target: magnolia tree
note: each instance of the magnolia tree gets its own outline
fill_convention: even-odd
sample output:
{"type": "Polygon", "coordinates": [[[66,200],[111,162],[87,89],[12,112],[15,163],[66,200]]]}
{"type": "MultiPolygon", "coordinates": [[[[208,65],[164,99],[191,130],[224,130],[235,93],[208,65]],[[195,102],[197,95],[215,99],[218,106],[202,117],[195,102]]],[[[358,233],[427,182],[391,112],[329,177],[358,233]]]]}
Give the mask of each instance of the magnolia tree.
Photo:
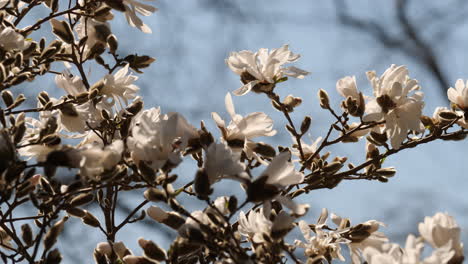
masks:
{"type": "Polygon", "coordinates": [[[165,113],[158,108],[144,109],[143,99],[138,97],[137,74],[155,60],[149,56],[121,54],[118,48],[118,37],[113,34],[110,23],[114,17],[124,15],[129,25],[147,33],[151,32],[138,15],[148,16],[157,10],[154,6],[135,0],[85,0],[60,2],[56,0],[0,0],[0,86],[3,103],[0,109],[1,130],[0,135],[0,255],[3,263],[61,263],[62,257],[56,243],[69,222],[80,220],[92,232],[102,233],[102,240],[91,253],[96,263],[286,263],[330,263],[338,260],[356,263],[462,263],[464,259],[459,227],[452,216],[442,213],[427,217],[418,225],[419,234],[409,234],[405,246],[392,243],[379,229],[385,224],[375,220],[356,223],[323,209],[317,221],[305,215],[310,205],[296,202],[296,198],[319,189],[333,189],[347,180],[372,180],[387,182],[396,173],[395,168],[383,166],[387,156],[437,140],[462,140],[468,135],[468,87],[461,79],[447,91],[451,106],[436,108],[432,117],[423,115],[423,95],[417,81],[411,78],[405,66],[391,65],[381,76],[372,70],[366,73],[373,90],[373,95],[364,95],[357,87],[355,77],[348,76],[337,81],[336,88],[343,97],[340,109],[333,109],[326,91],[318,90],[318,100],[321,107],[332,115],[334,120],[322,137],[312,142],[305,138],[311,125],[311,116],[300,117],[291,115],[303,99],[291,95],[281,98],[275,91],[291,77],[303,79],[309,72],[289,65],[301,58],[286,45],[277,49],[232,52],[226,60],[227,66],[240,77],[241,87],[232,92],[236,96],[259,94],[284,116],[287,122],[286,129],[292,137],[291,144],[284,146],[271,145],[258,141],[259,137],[276,135],[273,119],[261,111],[242,116],[236,112],[231,93],[225,95],[225,104],[231,120],[223,120],[218,113],[212,113],[212,118],[219,130],[210,132],[202,122],[196,126],[191,124],[179,113],[165,113]],[[163,224],[170,227],[177,236],[166,250],[144,237],[137,240],[144,254],[136,255],[117,237],[121,230],[146,218],[155,219],[154,229],[163,224]],[[16,87],[35,80],[42,75],[53,75],[63,95],[54,99],[45,91],[39,91],[31,109],[24,105],[26,98],[16,87]],[[350,159],[330,153],[326,148],[339,144],[352,144],[366,139],[365,162],[354,165],[350,159]],[[122,192],[140,193],[142,199],[121,221],[115,214],[122,192]],[[238,182],[244,194],[216,197],[212,190],[228,180],[238,182]],[[197,161],[189,181],[184,183],[173,170],[189,158],[197,161]],[[206,205],[204,211],[185,208],[179,201],[192,196],[206,205]],[[32,25],[20,28],[21,22],[41,8],[49,11],[32,25]],[[55,39],[28,37],[41,28],[51,28],[55,39]],[[63,172],[65,167],[77,175],[72,182],[64,182],[55,174],[63,172]],[[88,68],[106,73],[91,81],[88,68]],[[303,237],[287,235],[294,229],[301,230],[303,237]],[[93,204],[100,210],[96,213],[84,209],[93,204]],[[23,210],[28,203],[34,210],[23,210]]]}

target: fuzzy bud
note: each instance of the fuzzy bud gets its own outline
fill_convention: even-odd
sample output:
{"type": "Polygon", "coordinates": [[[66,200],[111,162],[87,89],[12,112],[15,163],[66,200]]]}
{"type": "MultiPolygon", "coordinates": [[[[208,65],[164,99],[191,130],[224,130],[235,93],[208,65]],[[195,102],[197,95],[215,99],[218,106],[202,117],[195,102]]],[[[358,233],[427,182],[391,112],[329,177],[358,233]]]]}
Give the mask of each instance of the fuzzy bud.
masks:
{"type": "Polygon", "coordinates": [[[146,200],[154,202],[165,201],[167,200],[166,193],[162,190],[155,188],[149,188],[144,192],[144,196],[146,200]]]}
{"type": "Polygon", "coordinates": [[[158,261],[164,261],[166,258],[166,254],[164,250],[162,249],[152,241],[150,240],[146,240],[142,238],[139,238],[138,242],[140,246],[143,250],[144,252],[144,256],[150,259],[158,261]]]}
{"type": "Polygon", "coordinates": [[[320,102],[320,106],[324,109],[329,109],[330,107],[329,102],[329,97],[326,91],[322,89],[320,89],[318,93],[319,100],[320,102]]]}

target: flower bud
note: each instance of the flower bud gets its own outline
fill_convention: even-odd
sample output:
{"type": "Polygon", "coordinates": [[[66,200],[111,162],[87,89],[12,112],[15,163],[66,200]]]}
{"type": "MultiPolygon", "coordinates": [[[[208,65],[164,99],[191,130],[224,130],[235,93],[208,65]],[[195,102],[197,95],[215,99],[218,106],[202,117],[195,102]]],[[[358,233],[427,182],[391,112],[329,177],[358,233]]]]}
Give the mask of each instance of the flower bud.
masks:
{"type": "Polygon", "coordinates": [[[457,118],[458,118],[457,114],[451,111],[440,111],[438,114],[440,118],[447,120],[453,120],[457,118]]]}
{"type": "Polygon", "coordinates": [[[66,216],[52,226],[47,233],[44,238],[44,246],[45,250],[49,250],[57,241],[57,239],[59,235],[62,231],[64,227],[64,223],[68,220],[68,216],[66,216]]]}
{"type": "Polygon", "coordinates": [[[284,99],[283,103],[286,107],[289,113],[293,111],[295,107],[299,106],[302,102],[302,99],[299,97],[295,97],[291,95],[289,95],[284,99]]]}
{"type": "Polygon", "coordinates": [[[150,259],[158,261],[164,261],[166,258],[166,254],[164,250],[162,249],[152,241],[143,239],[144,238],[139,238],[138,242],[140,246],[143,250],[144,252],[144,256],[150,259]]]}
{"type": "Polygon", "coordinates": [[[122,241],[117,242],[113,243],[112,247],[114,251],[120,259],[122,259],[126,256],[132,255],[132,253],[125,245],[122,241]]]}
{"type": "Polygon", "coordinates": [[[263,143],[256,143],[254,148],[253,151],[263,156],[268,157],[274,157],[276,156],[276,152],[274,148],[271,146],[267,144],[263,143]]]}
{"type": "Polygon", "coordinates": [[[46,259],[44,263],[49,264],[60,264],[62,257],[60,251],[59,252],[58,248],[54,248],[56,249],[51,250],[47,255],[46,259]]]}
{"type": "Polygon", "coordinates": [[[4,102],[7,107],[11,106],[14,102],[13,93],[12,95],[11,91],[7,90],[3,90],[1,93],[2,98],[4,102]]]}
{"type": "Polygon", "coordinates": [[[162,190],[155,188],[149,188],[144,192],[144,196],[146,200],[154,202],[165,201],[167,200],[166,193],[162,190]]]}
{"type": "Polygon", "coordinates": [[[95,227],[99,227],[100,225],[100,223],[98,219],[92,214],[85,210],[85,215],[86,216],[82,217],[83,224],[84,223],[90,226],[95,227]]]}
{"type": "Polygon", "coordinates": [[[80,218],[84,218],[82,217],[86,216],[86,211],[82,209],[74,207],[70,207],[72,208],[69,208],[65,211],[71,216],[72,216],[80,218]]]}
{"type": "Polygon", "coordinates": [[[199,169],[196,174],[194,182],[194,187],[196,194],[200,197],[206,197],[210,195],[213,191],[211,187],[210,181],[208,175],[204,169],[199,169]]]}
{"type": "Polygon", "coordinates": [[[177,229],[185,223],[185,219],[184,219],[176,213],[172,212],[168,213],[160,208],[155,206],[151,206],[151,207],[147,209],[147,214],[152,218],[158,222],[161,223],[165,224],[170,227],[174,229],[177,229]]]}
{"type": "Polygon", "coordinates": [[[75,197],[71,200],[70,205],[72,207],[76,207],[88,204],[94,200],[94,195],[91,193],[82,193],[75,197]]]}
{"type": "Polygon", "coordinates": [[[375,172],[376,175],[388,178],[391,177],[393,177],[396,173],[396,172],[395,168],[391,167],[389,168],[385,168],[377,169],[375,172]]]}
{"type": "Polygon", "coordinates": [[[27,224],[23,224],[21,227],[21,236],[23,240],[27,246],[31,245],[33,241],[33,235],[31,227],[27,224]]]}
{"type": "Polygon", "coordinates": [[[333,174],[340,170],[340,169],[344,166],[342,162],[338,161],[334,161],[323,167],[323,171],[326,173],[333,174]]]}
{"type": "Polygon", "coordinates": [[[111,53],[115,53],[116,49],[117,51],[118,46],[118,42],[116,36],[114,34],[110,34],[107,38],[107,40],[106,40],[109,47],[111,53]]]}
{"type": "Polygon", "coordinates": [[[318,93],[319,100],[320,102],[320,106],[324,109],[328,109],[330,108],[329,101],[329,97],[326,91],[322,89],[320,89],[318,93]]]}
{"type": "Polygon", "coordinates": [[[139,256],[127,256],[123,258],[125,264],[154,264],[154,262],[147,259],[147,258],[139,256]]]}
{"type": "Polygon", "coordinates": [[[99,252],[99,253],[103,255],[110,256],[112,253],[112,249],[111,245],[107,242],[100,242],[102,243],[98,243],[95,250],[99,252]]]}
{"type": "Polygon", "coordinates": [[[305,116],[301,124],[300,130],[301,132],[301,134],[305,134],[309,129],[311,124],[311,117],[309,116],[305,116]]]}

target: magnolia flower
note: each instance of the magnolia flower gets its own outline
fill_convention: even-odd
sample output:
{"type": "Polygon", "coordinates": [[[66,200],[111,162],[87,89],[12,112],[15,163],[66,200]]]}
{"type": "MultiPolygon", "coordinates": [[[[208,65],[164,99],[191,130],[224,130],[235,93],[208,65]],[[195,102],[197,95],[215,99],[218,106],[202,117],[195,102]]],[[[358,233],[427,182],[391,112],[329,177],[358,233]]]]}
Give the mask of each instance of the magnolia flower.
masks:
{"type": "MultiPolygon", "coordinates": [[[[367,263],[372,264],[378,264],[382,263],[387,264],[434,264],[449,263],[455,253],[447,246],[434,250],[430,256],[422,260],[421,257],[424,246],[423,241],[419,238],[417,238],[411,234],[407,237],[405,248],[401,248],[399,245],[392,243],[385,244],[380,247],[368,247],[364,249],[363,256],[367,263]]],[[[352,263],[361,263],[360,261],[352,263]]]]}
{"type": "Polygon", "coordinates": [[[87,36],[86,43],[84,54],[88,54],[92,47],[99,43],[106,45],[107,38],[111,33],[110,27],[109,23],[105,22],[98,21],[98,20],[87,17],[81,17],[78,24],[76,25],[75,29],[80,40],[87,36]]]}
{"type": "MultiPolygon", "coordinates": [[[[335,214],[331,214],[331,219],[335,225],[339,226],[336,231],[340,234],[340,236],[348,240],[346,244],[349,248],[351,257],[352,264],[357,264],[362,263],[361,258],[361,254],[364,249],[368,247],[379,248],[389,240],[382,232],[378,232],[379,227],[384,225],[383,223],[375,220],[370,220],[352,227],[349,227],[350,225],[349,219],[343,218],[335,214]]],[[[321,216],[322,219],[326,218],[326,216],[321,216]]],[[[325,222],[323,220],[323,225],[325,222]]]]}
{"type": "Polygon", "coordinates": [[[309,207],[307,204],[296,204],[290,197],[279,195],[279,192],[287,186],[301,183],[305,176],[300,172],[296,171],[293,163],[289,161],[291,156],[290,152],[282,152],[273,159],[268,166],[257,179],[248,185],[247,194],[249,201],[256,202],[264,202],[264,208],[271,208],[271,200],[276,200],[291,210],[292,214],[297,216],[301,216],[305,214],[309,207]]]}
{"type": "Polygon", "coordinates": [[[229,147],[224,143],[212,143],[206,151],[205,158],[204,168],[211,185],[223,177],[239,179],[248,179],[248,175],[246,175],[245,170],[245,165],[241,163],[239,159],[239,155],[235,155],[229,147]]]}
{"type": "Polygon", "coordinates": [[[49,111],[42,111],[39,115],[39,120],[31,117],[25,117],[24,113],[20,114],[17,118],[16,123],[25,122],[26,126],[26,130],[20,144],[22,147],[18,148],[18,153],[23,156],[31,158],[35,158],[39,162],[43,162],[47,159],[47,155],[51,152],[58,149],[61,146],[58,144],[46,144],[36,143],[40,138],[41,131],[47,131],[49,136],[57,135],[60,130],[59,129],[57,118],[49,111]]]}
{"type": "Polygon", "coordinates": [[[224,215],[226,215],[230,213],[229,209],[228,208],[229,201],[229,197],[225,196],[220,196],[222,197],[218,197],[213,203],[213,204],[216,209],[216,210],[210,207],[207,208],[207,210],[213,213],[215,213],[219,212],[224,215]]]}
{"type": "Polygon", "coordinates": [[[30,44],[30,42],[26,41],[23,35],[20,34],[16,32],[13,28],[9,27],[0,26],[0,47],[4,50],[9,51],[15,49],[21,50],[21,51],[26,49],[30,44]]]}
{"type": "MultiPolygon", "coordinates": [[[[87,122],[92,126],[97,126],[102,121],[101,110],[105,110],[110,113],[112,113],[112,107],[102,101],[95,104],[89,101],[82,104],[69,104],[60,111],[60,118],[59,122],[67,131],[72,132],[84,133],[88,128],[86,122],[87,122]]],[[[57,86],[65,91],[70,95],[75,96],[83,95],[87,91],[81,79],[77,76],[73,76],[67,68],[62,74],[56,75],[55,80],[57,86]]]]}
{"type": "Polygon", "coordinates": [[[421,235],[424,239],[435,248],[440,248],[444,246],[450,242],[451,248],[455,250],[455,256],[463,256],[463,245],[460,240],[460,234],[461,230],[453,217],[445,213],[438,212],[432,217],[425,217],[424,222],[419,224],[418,228],[421,235]]]}
{"type": "Polygon", "coordinates": [[[78,105],[72,103],[68,103],[64,104],[63,100],[59,100],[55,98],[48,99],[55,105],[61,105],[61,107],[49,112],[50,115],[57,118],[58,132],[62,131],[64,129],[69,132],[76,132],[80,135],[69,136],[63,135],[61,136],[68,137],[81,137],[84,132],[88,129],[86,122],[93,123],[90,121],[96,118],[96,113],[90,112],[89,106],[92,104],[88,102],[84,104],[78,105]]]}
{"type": "Polygon", "coordinates": [[[289,76],[301,79],[310,73],[292,66],[288,67],[282,67],[283,65],[297,61],[300,57],[300,55],[292,53],[289,49],[288,45],[284,45],[283,47],[269,51],[266,49],[261,49],[255,53],[245,50],[238,52],[232,52],[226,60],[226,63],[233,72],[241,76],[241,80],[244,85],[232,93],[239,96],[248,93],[252,88],[254,92],[270,91],[274,88],[274,84],[285,76],[289,76]]]}
{"type": "Polygon", "coordinates": [[[459,107],[461,110],[468,111],[468,84],[465,84],[463,80],[462,79],[458,79],[455,84],[455,88],[450,87],[447,92],[448,97],[451,102],[459,107]]]}
{"type": "MultiPolygon", "coordinates": [[[[379,249],[373,247],[369,247],[365,248],[363,252],[363,256],[367,263],[370,264],[404,264],[400,261],[402,256],[402,249],[396,244],[389,244],[391,243],[383,245],[381,249],[379,249]]],[[[410,263],[413,264],[418,264],[416,263],[410,263]]]]}
{"type": "MultiPolygon", "coordinates": [[[[351,140],[354,139],[357,141],[360,138],[368,134],[371,130],[372,129],[369,128],[365,129],[360,129],[355,131],[348,135],[351,140]]],[[[345,128],[345,132],[347,133],[352,130],[357,128],[360,124],[356,122],[354,122],[350,124],[348,128],[345,128]]]]}
{"type": "Polygon", "coordinates": [[[461,263],[463,260],[463,256],[455,256],[455,252],[449,242],[445,246],[435,249],[430,256],[424,259],[423,264],[435,264],[446,263],[450,263],[450,261],[455,260],[453,263],[461,263]]]}
{"type": "Polygon", "coordinates": [[[315,263],[313,262],[320,259],[326,260],[337,259],[344,261],[345,259],[341,253],[341,248],[340,243],[346,242],[346,240],[341,238],[338,234],[333,231],[327,232],[322,229],[323,223],[315,226],[314,231],[316,235],[312,236],[311,232],[312,230],[309,226],[305,221],[301,220],[299,223],[299,227],[306,241],[305,243],[299,240],[295,240],[295,246],[305,249],[304,253],[308,258],[312,259],[311,263],[315,263]]]}
{"type": "Polygon", "coordinates": [[[351,77],[347,76],[337,81],[336,86],[338,93],[345,98],[341,105],[343,109],[353,116],[360,117],[362,116],[365,110],[365,103],[363,94],[357,90],[355,75],[351,77]]]}
{"type": "Polygon", "coordinates": [[[270,211],[266,211],[262,208],[257,211],[251,210],[247,217],[243,211],[240,212],[238,221],[239,225],[238,229],[241,235],[245,236],[252,240],[253,243],[261,243],[265,241],[264,235],[270,236],[274,236],[278,235],[281,237],[286,234],[285,231],[288,231],[290,228],[294,219],[286,213],[282,211],[276,216],[273,222],[269,220],[270,211]]]}
{"type": "Polygon", "coordinates": [[[121,100],[123,100],[125,104],[128,104],[128,99],[134,99],[139,89],[135,84],[132,84],[139,78],[131,74],[128,74],[129,64],[127,64],[123,67],[113,75],[107,74],[102,81],[103,85],[102,89],[100,91],[105,97],[104,102],[108,104],[113,106],[117,100],[120,104],[122,106],[121,100]]]}
{"type": "MultiPolygon", "coordinates": [[[[156,11],[158,9],[154,7],[146,4],[141,3],[139,0],[123,0],[123,3],[125,7],[125,16],[127,21],[130,26],[138,28],[140,30],[145,33],[152,33],[151,29],[145,24],[142,21],[137,15],[137,13],[138,13],[144,16],[149,16],[156,11]]],[[[144,0],[147,1],[152,1],[150,0],[144,0]]]]}
{"type": "Polygon", "coordinates": [[[408,94],[419,89],[417,81],[408,77],[408,69],[404,66],[399,66],[393,65],[385,71],[379,79],[374,72],[367,72],[368,78],[373,86],[375,99],[372,99],[366,106],[366,116],[362,119],[367,122],[385,120],[385,130],[388,136],[391,140],[391,144],[394,149],[398,149],[408,134],[408,130],[418,131],[422,131],[424,128],[420,120],[422,109],[424,105],[422,92],[415,92],[411,95],[408,94]]]}
{"type": "Polygon", "coordinates": [[[105,172],[113,169],[121,160],[124,147],[124,144],[122,140],[117,140],[108,145],[103,148],[99,146],[86,146],[80,150],[81,157],[80,166],[80,174],[93,180],[99,180],[101,175],[105,172]]]}
{"type": "Polygon", "coordinates": [[[274,158],[268,166],[259,177],[266,177],[265,183],[271,185],[277,186],[283,188],[294,184],[298,184],[302,182],[305,176],[300,172],[295,170],[295,167],[293,163],[289,161],[291,156],[290,152],[285,151],[281,153],[274,158]]]}
{"type": "Polygon", "coordinates": [[[347,76],[337,81],[336,86],[336,88],[339,94],[345,98],[350,97],[353,99],[358,100],[360,97],[359,92],[357,89],[355,76],[347,76]]]}
{"type": "Polygon", "coordinates": [[[234,151],[239,152],[243,150],[248,159],[255,159],[266,166],[267,164],[254,150],[257,144],[250,140],[256,137],[265,136],[272,136],[276,134],[276,130],[273,129],[273,120],[264,113],[259,112],[251,113],[244,117],[238,114],[236,114],[231,95],[227,92],[225,99],[226,108],[231,117],[232,120],[227,127],[224,120],[216,113],[212,111],[212,117],[220,130],[222,131],[223,138],[234,151]]]}
{"type": "Polygon", "coordinates": [[[247,140],[262,136],[272,136],[276,134],[276,130],[273,129],[273,120],[264,113],[258,112],[252,113],[244,117],[238,114],[236,114],[233,102],[230,93],[227,93],[225,99],[226,108],[231,117],[232,120],[227,127],[224,120],[216,113],[212,111],[212,117],[223,135],[223,137],[229,145],[239,140],[244,142],[247,140]]]}
{"type": "MultiPolygon", "coordinates": [[[[322,138],[323,137],[318,137],[315,141],[309,135],[310,141],[313,143],[311,144],[306,144],[301,138],[301,145],[305,160],[306,159],[307,160],[311,156],[316,153],[317,150],[320,142],[321,142],[322,138]]],[[[300,157],[300,152],[298,149],[294,149],[290,152],[294,155],[298,157],[300,157]]],[[[296,140],[296,139],[294,136],[293,139],[294,143],[296,140]]],[[[316,158],[315,156],[314,159],[316,158]]]]}
{"type": "Polygon", "coordinates": [[[70,95],[76,96],[81,94],[87,92],[82,80],[77,76],[73,76],[70,71],[67,69],[61,74],[59,74],[55,76],[55,81],[57,86],[65,91],[70,95]]]}
{"type": "Polygon", "coordinates": [[[142,161],[154,169],[160,169],[168,162],[172,165],[176,165],[181,162],[180,151],[184,149],[188,146],[189,140],[198,137],[198,133],[196,129],[188,123],[184,117],[177,113],[170,113],[166,115],[161,115],[158,107],[140,112],[132,121],[132,134],[127,140],[127,144],[132,158],[136,164],[142,161]]]}

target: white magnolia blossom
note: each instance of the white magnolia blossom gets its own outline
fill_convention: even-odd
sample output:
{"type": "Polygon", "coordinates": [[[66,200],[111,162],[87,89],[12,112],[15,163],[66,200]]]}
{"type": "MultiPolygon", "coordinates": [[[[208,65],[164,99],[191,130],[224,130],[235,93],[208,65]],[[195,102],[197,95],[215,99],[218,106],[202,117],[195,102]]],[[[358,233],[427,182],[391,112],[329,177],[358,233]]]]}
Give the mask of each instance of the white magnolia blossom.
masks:
{"type": "MultiPolygon", "coordinates": [[[[360,138],[368,134],[371,130],[372,129],[369,128],[365,129],[360,129],[354,132],[349,135],[350,137],[359,138],[360,138]]],[[[358,127],[360,123],[354,122],[350,124],[348,129],[344,130],[347,132],[348,132],[358,127]]]]}
{"type": "Polygon", "coordinates": [[[285,76],[289,76],[301,79],[309,73],[293,66],[287,67],[283,67],[283,65],[297,61],[300,57],[300,55],[292,53],[289,49],[288,45],[285,45],[280,48],[269,51],[263,48],[254,53],[251,51],[245,50],[238,52],[232,52],[226,60],[226,63],[233,72],[241,76],[244,85],[232,93],[239,96],[247,93],[258,84],[267,85],[273,84],[277,81],[285,76]]]}
{"type": "Polygon", "coordinates": [[[468,86],[462,79],[458,79],[455,84],[455,88],[450,87],[447,92],[448,97],[451,102],[456,105],[461,109],[467,111],[468,111],[468,86]]]}
{"type": "MultiPolygon", "coordinates": [[[[86,122],[92,126],[98,126],[103,119],[101,115],[101,110],[105,110],[112,115],[113,111],[112,106],[108,104],[104,100],[94,104],[88,101],[82,104],[77,104],[71,105],[74,111],[61,111],[60,122],[68,132],[77,132],[83,134],[85,130],[88,130],[86,122]]],[[[60,75],[56,75],[55,80],[57,86],[65,91],[70,95],[75,96],[81,95],[87,92],[82,80],[77,76],[72,75],[70,71],[66,68],[60,75]]],[[[67,63],[65,66],[70,67],[67,63]]]]}
{"type": "MultiPolygon", "coordinates": [[[[137,13],[145,16],[149,16],[153,13],[159,9],[154,7],[147,4],[142,3],[141,0],[122,0],[125,7],[125,17],[127,21],[130,26],[135,27],[145,33],[152,33],[151,29],[145,24],[143,22],[137,15],[137,13]]],[[[142,0],[145,1],[153,1],[151,0],[142,0]]]]}
{"type": "Polygon", "coordinates": [[[55,76],[55,81],[57,86],[65,91],[70,95],[77,96],[83,93],[87,92],[82,80],[77,76],[72,75],[70,71],[67,69],[61,74],[59,74],[55,76]]]}
{"type": "Polygon", "coordinates": [[[453,217],[445,213],[438,212],[432,217],[425,217],[424,222],[419,224],[418,228],[421,235],[429,244],[435,248],[439,248],[443,247],[448,244],[449,244],[451,248],[455,250],[456,256],[463,256],[463,245],[460,240],[460,234],[461,230],[453,217]]]}
{"type": "Polygon", "coordinates": [[[277,131],[273,129],[273,120],[268,116],[264,113],[260,112],[255,112],[243,117],[235,112],[234,105],[230,93],[227,93],[225,99],[225,103],[227,111],[230,115],[232,120],[227,127],[225,121],[216,113],[212,111],[212,117],[223,134],[224,139],[228,141],[237,139],[242,140],[252,139],[256,137],[265,136],[271,136],[275,135],[277,131]]]}
{"type": "Polygon", "coordinates": [[[281,232],[290,228],[294,219],[286,213],[282,211],[276,216],[273,222],[269,220],[270,212],[265,210],[262,208],[257,211],[253,210],[250,211],[246,217],[245,213],[242,211],[240,212],[238,221],[239,225],[238,229],[240,233],[244,236],[248,237],[253,243],[260,243],[265,242],[264,235],[270,235],[274,232],[281,232]]]}
{"type": "MultiPolygon", "coordinates": [[[[312,143],[313,144],[306,144],[301,138],[301,145],[303,153],[306,159],[307,159],[316,152],[318,148],[321,141],[322,141],[322,137],[318,137],[315,141],[309,136],[309,138],[312,143]]],[[[298,149],[294,149],[290,152],[294,155],[298,157],[300,157],[300,152],[298,149]]],[[[294,143],[296,140],[296,138],[294,137],[292,137],[294,143]]],[[[318,157],[314,157],[314,159],[316,158],[318,157]]]]}
{"type": "MultiPolygon", "coordinates": [[[[346,243],[349,249],[352,263],[355,264],[361,264],[361,255],[364,249],[368,247],[379,248],[384,244],[388,242],[388,238],[381,232],[378,232],[380,226],[384,226],[384,223],[374,220],[369,220],[360,224],[362,230],[366,232],[368,236],[364,239],[359,239],[355,241],[351,240],[346,243]]],[[[332,213],[331,218],[334,224],[338,226],[337,232],[341,233],[349,230],[347,227],[346,222],[350,221],[337,215],[332,213]]]]}
{"type": "Polygon", "coordinates": [[[139,113],[132,121],[132,135],[127,140],[127,144],[133,160],[137,165],[141,160],[154,169],[160,169],[168,162],[173,165],[177,165],[181,162],[180,151],[187,147],[189,140],[198,136],[197,130],[187,122],[183,116],[177,113],[170,113],[166,115],[161,115],[159,108],[152,108],[139,113]]]}
{"type": "Polygon", "coordinates": [[[81,17],[78,23],[74,29],[75,29],[80,40],[87,36],[86,44],[84,52],[86,58],[92,47],[98,43],[106,44],[107,37],[111,34],[110,26],[109,23],[105,22],[98,21],[98,20],[86,17],[81,17]]]}
{"type": "Polygon", "coordinates": [[[328,232],[323,230],[323,224],[316,225],[314,230],[315,236],[312,235],[312,230],[309,226],[305,221],[301,220],[299,223],[299,227],[306,241],[306,242],[299,240],[295,240],[295,246],[306,249],[304,253],[308,258],[312,259],[311,263],[314,263],[314,261],[322,259],[327,261],[326,255],[328,255],[334,259],[338,259],[342,261],[346,261],[344,257],[341,253],[341,248],[340,243],[344,243],[347,241],[339,236],[340,235],[332,231],[328,232]]]}
{"type": "MultiPolygon", "coordinates": [[[[256,182],[261,181],[266,185],[274,186],[280,190],[287,187],[287,186],[301,183],[304,179],[303,173],[295,170],[294,164],[290,161],[291,153],[286,151],[279,154],[275,157],[257,179],[256,182]]],[[[308,204],[299,204],[295,202],[289,197],[281,195],[275,195],[272,199],[277,201],[287,208],[291,210],[291,214],[295,216],[301,216],[307,213],[309,206],[308,204]]],[[[263,200],[265,208],[271,208],[271,201],[267,199],[268,200],[263,200]]],[[[252,199],[256,201],[255,194],[251,193],[253,195],[252,199]]]]}
{"type": "Polygon", "coordinates": [[[227,127],[224,120],[216,113],[212,111],[212,117],[218,127],[222,131],[223,138],[234,151],[239,151],[243,149],[249,159],[254,158],[263,164],[267,164],[252,150],[257,145],[250,139],[263,136],[273,136],[278,132],[273,129],[273,121],[267,114],[260,112],[251,113],[244,117],[238,114],[236,114],[233,102],[230,93],[227,93],[225,99],[225,103],[227,111],[230,115],[232,119],[227,127]]]}
{"type": "Polygon", "coordinates": [[[285,151],[279,154],[274,158],[268,166],[262,173],[259,177],[267,177],[266,184],[273,185],[278,187],[283,188],[290,185],[302,183],[304,176],[302,172],[296,171],[294,164],[290,160],[291,156],[290,152],[285,151]]]}
{"type": "Polygon", "coordinates": [[[57,118],[49,111],[42,111],[39,115],[39,120],[31,117],[27,117],[23,114],[18,115],[16,123],[25,121],[26,126],[26,130],[22,139],[20,143],[23,147],[18,148],[18,153],[25,157],[31,158],[35,158],[39,162],[44,162],[46,159],[48,154],[53,151],[58,149],[61,145],[33,144],[30,143],[36,143],[39,138],[41,130],[50,129],[55,129],[54,133],[49,134],[51,135],[55,135],[59,132],[57,118]]]}
{"type": "Polygon", "coordinates": [[[248,176],[245,172],[245,165],[240,162],[239,155],[232,152],[231,148],[224,143],[212,143],[206,151],[205,158],[204,168],[206,173],[207,173],[210,184],[212,184],[222,178],[226,178],[243,179],[247,180],[248,176]]]}
{"type": "Polygon", "coordinates": [[[229,201],[229,197],[225,196],[220,196],[214,201],[213,205],[215,206],[216,210],[210,207],[207,208],[208,211],[215,213],[219,212],[224,215],[226,215],[230,213],[228,207],[229,201]]]}
{"type": "Polygon", "coordinates": [[[104,77],[103,82],[104,85],[101,90],[101,94],[105,95],[104,102],[108,104],[113,106],[116,100],[122,106],[121,99],[127,105],[129,99],[134,99],[139,89],[134,83],[138,78],[138,77],[128,73],[129,67],[129,63],[119,70],[113,75],[112,74],[108,74],[104,77]]]}
{"type": "Polygon", "coordinates": [[[402,249],[396,244],[385,244],[381,250],[372,247],[368,247],[364,249],[363,256],[367,263],[372,264],[401,264],[402,249]]]}
{"type": "Polygon", "coordinates": [[[105,172],[113,169],[121,160],[124,147],[124,144],[122,140],[115,140],[112,144],[108,145],[103,148],[99,146],[86,146],[81,149],[80,150],[81,159],[80,164],[80,174],[85,177],[89,178],[93,180],[99,180],[101,175],[105,172]]]}
{"type": "Polygon", "coordinates": [[[420,131],[424,129],[420,119],[422,113],[422,109],[424,105],[423,98],[423,93],[418,91],[420,87],[415,79],[409,79],[407,67],[393,65],[385,71],[380,78],[376,76],[375,72],[367,72],[368,78],[372,85],[374,90],[374,94],[375,98],[370,101],[366,106],[366,111],[367,115],[363,118],[364,122],[385,120],[385,130],[388,136],[391,140],[391,144],[393,148],[398,149],[406,137],[409,130],[420,131]]]}
{"type": "Polygon", "coordinates": [[[358,100],[360,99],[360,97],[358,89],[357,90],[356,80],[355,76],[347,76],[337,81],[336,86],[336,88],[339,94],[345,98],[350,97],[353,99],[358,100]]]}
{"type": "Polygon", "coordinates": [[[441,248],[434,250],[430,256],[424,259],[421,259],[424,244],[421,239],[415,237],[414,235],[410,234],[407,238],[405,248],[401,248],[398,244],[392,243],[383,244],[380,248],[372,247],[368,247],[364,249],[363,254],[364,259],[370,264],[439,264],[448,263],[454,255],[453,249],[452,251],[447,247],[441,248]]]}
{"type": "Polygon", "coordinates": [[[0,47],[6,51],[10,51],[11,50],[16,49],[21,51],[29,47],[30,43],[29,41],[25,40],[25,38],[21,34],[16,32],[13,28],[10,27],[0,26],[0,47]]]}

